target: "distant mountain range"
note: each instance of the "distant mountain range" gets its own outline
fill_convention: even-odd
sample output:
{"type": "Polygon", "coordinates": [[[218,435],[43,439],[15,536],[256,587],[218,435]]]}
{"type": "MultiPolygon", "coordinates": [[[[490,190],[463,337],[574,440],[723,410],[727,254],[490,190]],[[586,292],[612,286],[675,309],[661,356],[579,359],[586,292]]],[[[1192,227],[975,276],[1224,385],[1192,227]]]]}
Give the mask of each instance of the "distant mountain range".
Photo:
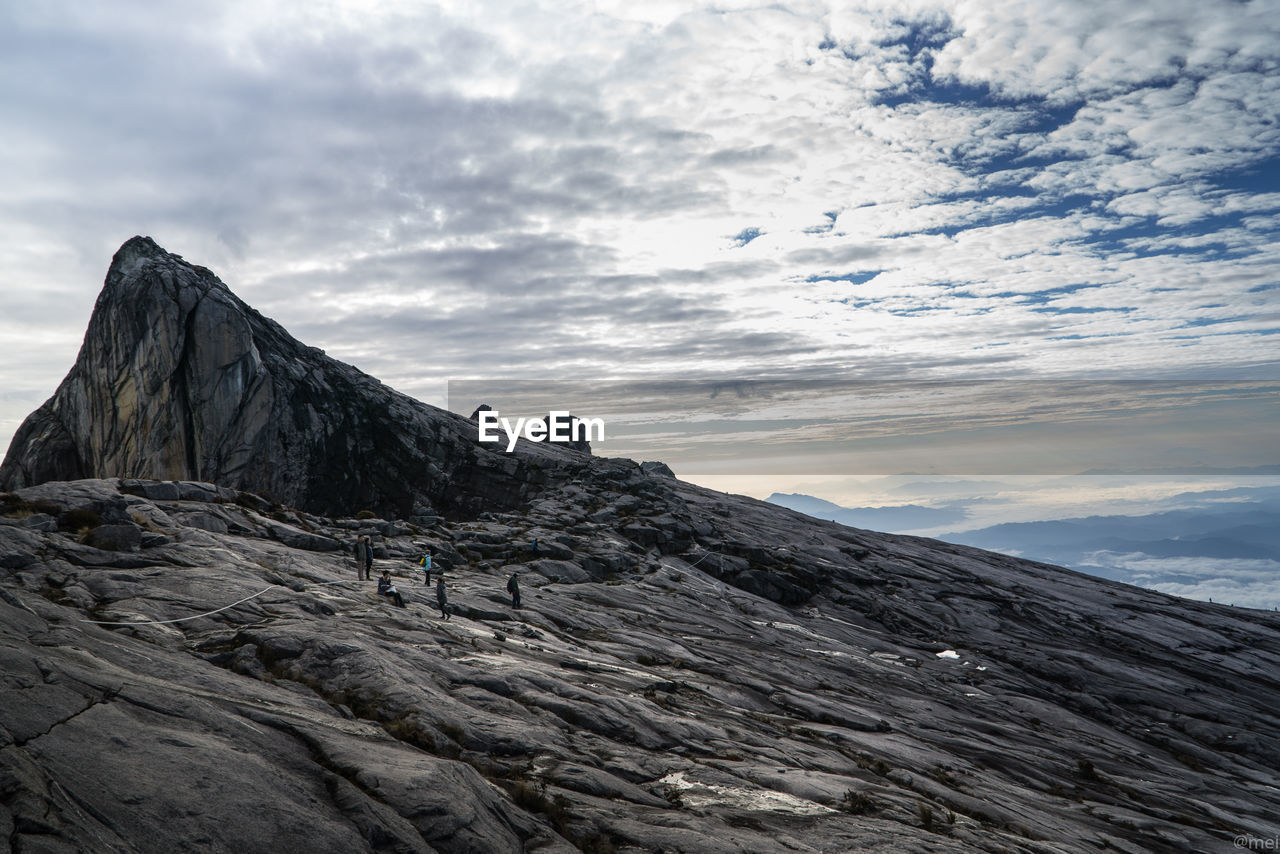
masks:
{"type": "MultiPolygon", "coordinates": [[[[938,539],[1064,566],[1094,575],[1202,599],[1218,598],[1258,607],[1271,607],[1280,602],[1280,487],[1267,486],[1184,494],[1180,498],[1197,506],[1142,515],[1102,515],[1054,520],[1006,523],[969,530],[959,529],[938,535],[938,539]]],[[[963,501],[951,500],[943,509],[918,505],[848,508],[806,494],[774,494],[766,500],[816,517],[856,527],[907,533],[966,519],[963,501]]]]}
{"type": "Polygon", "coordinates": [[[1140,553],[1156,557],[1190,557],[1280,560],[1280,498],[1225,504],[1214,507],[1171,511],[1139,516],[1095,516],[1054,521],[1007,523],[969,531],[948,532],[942,539],[1057,563],[1074,567],[1091,566],[1090,556],[1099,552],[1140,553]]]}
{"type": "Polygon", "coordinates": [[[963,509],[937,508],[914,504],[878,507],[848,508],[817,497],[796,493],[789,494],[775,493],[766,498],[767,502],[792,509],[813,517],[855,527],[894,532],[902,532],[962,522],[967,516],[963,509]]]}

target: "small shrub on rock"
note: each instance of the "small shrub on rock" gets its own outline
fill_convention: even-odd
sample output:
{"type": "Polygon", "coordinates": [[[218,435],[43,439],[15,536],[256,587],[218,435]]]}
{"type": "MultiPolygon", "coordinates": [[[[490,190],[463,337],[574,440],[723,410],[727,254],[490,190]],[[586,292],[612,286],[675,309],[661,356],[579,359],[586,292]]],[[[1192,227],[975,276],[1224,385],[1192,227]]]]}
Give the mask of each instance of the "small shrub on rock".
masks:
{"type": "Polygon", "coordinates": [[[602,833],[598,832],[597,833],[580,841],[577,845],[584,854],[614,854],[617,850],[611,837],[602,833]]]}
{"type": "Polygon", "coordinates": [[[7,516],[23,518],[38,514],[45,514],[57,517],[61,513],[62,509],[59,505],[46,499],[39,499],[32,501],[24,499],[13,493],[0,494],[0,513],[7,516]]]}
{"type": "Polygon", "coordinates": [[[246,492],[238,492],[234,502],[236,505],[255,512],[259,512],[267,506],[267,502],[252,493],[246,492]]]}
{"type": "Polygon", "coordinates": [[[568,800],[562,795],[558,794],[547,798],[545,781],[540,781],[536,784],[522,780],[515,783],[511,790],[512,801],[526,811],[545,815],[556,830],[563,835],[569,836],[569,824],[572,819],[568,800]]]}
{"type": "Polygon", "coordinates": [[[546,812],[548,801],[545,794],[546,788],[545,782],[538,784],[523,780],[519,780],[512,788],[511,792],[512,800],[523,809],[532,812],[546,812]]]}
{"type": "Polygon", "coordinates": [[[58,520],[59,528],[64,531],[80,531],[95,528],[102,524],[99,514],[92,510],[84,508],[79,508],[66,511],[59,516],[58,520]]]}
{"type": "Polygon", "coordinates": [[[840,804],[840,809],[845,812],[856,815],[863,815],[873,813],[878,809],[878,805],[867,793],[850,789],[846,791],[840,804]]]}
{"type": "Polygon", "coordinates": [[[135,550],[141,546],[143,538],[143,530],[140,526],[130,523],[120,523],[116,524],[106,524],[90,531],[88,538],[94,546],[93,540],[100,538],[110,544],[96,547],[125,551],[135,550]]]}
{"type": "Polygon", "coordinates": [[[880,776],[886,776],[892,768],[881,758],[871,756],[866,754],[861,754],[856,761],[858,766],[865,770],[869,770],[880,776]]]}
{"type": "Polygon", "coordinates": [[[24,518],[33,515],[35,511],[28,502],[11,493],[0,494],[0,513],[6,516],[24,518]]]}

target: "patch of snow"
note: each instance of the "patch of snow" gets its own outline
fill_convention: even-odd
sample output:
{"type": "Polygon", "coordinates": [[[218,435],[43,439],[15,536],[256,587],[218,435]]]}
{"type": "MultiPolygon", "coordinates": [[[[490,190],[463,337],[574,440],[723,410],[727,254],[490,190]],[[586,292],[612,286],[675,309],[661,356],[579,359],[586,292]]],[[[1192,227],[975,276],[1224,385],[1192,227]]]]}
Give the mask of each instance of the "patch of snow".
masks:
{"type": "Polygon", "coordinates": [[[947,659],[959,659],[959,654],[954,650],[948,649],[943,651],[936,653],[936,657],[947,659]]]}

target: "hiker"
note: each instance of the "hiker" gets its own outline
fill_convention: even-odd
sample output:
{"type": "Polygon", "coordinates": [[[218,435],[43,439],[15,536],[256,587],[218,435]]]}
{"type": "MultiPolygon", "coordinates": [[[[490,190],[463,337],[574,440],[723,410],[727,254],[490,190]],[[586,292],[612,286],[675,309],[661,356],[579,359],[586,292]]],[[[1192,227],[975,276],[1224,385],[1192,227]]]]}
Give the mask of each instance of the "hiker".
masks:
{"type": "Polygon", "coordinates": [[[430,585],[431,581],[432,561],[432,556],[429,548],[417,561],[418,565],[422,567],[425,575],[424,584],[430,585]]]}
{"type": "Polygon", "coordinates": [[[378,583],[378,594],[390,597],[398,607],[405,607],[405,602],[402,596],[392,583],[388,570],[384,569],[378,583]]]}
{"type": "Polygon", "coordinates": [[[437,602],[443,618],[447,620],[451,618],[448,607],[448,601],[443,576],[443,574],[437,575],[436,592],[437,602]]]}
{"type": "Polygon", "coordinates": [[[507,592],[511,595],[513,608],[518,609],[521,607],[521,599],[518,578],[518,573],[513,572],[510,577],[507,583],[507,592]]]}
{"type": "Polygon", "coordinates": [[[536,558],[539,550],[538,546],[538,542],[537,538],[534,538],[531,543],[530,552],[533,557],[536,558]]]}
{"type": "Polygon", "coordinates": [[[353,554],[357,570],[358,580],[371,580],[372,552],[371,548],[366,542],[367,536],[358,536],[353,547],[353,554]]]}
{"type": "Polygon", "coordinates": [[[364,543],[364,570],[366,579],[371,579],[374,555],[370,535],[364,535],[363,539],[364,543]]]}

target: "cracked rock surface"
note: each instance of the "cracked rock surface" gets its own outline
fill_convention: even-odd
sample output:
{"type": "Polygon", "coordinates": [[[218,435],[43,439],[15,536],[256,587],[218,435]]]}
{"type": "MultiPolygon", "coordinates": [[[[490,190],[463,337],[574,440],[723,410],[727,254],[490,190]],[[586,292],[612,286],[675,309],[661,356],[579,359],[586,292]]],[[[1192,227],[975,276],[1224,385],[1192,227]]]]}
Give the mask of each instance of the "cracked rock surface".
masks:
{"type": "Polygon", "coordinates": [[[703,490],[623,461],[600,461],[593,472],[518,510],[430,524],[320,517],[210,484],[109,479],[43,483],[3,497],[0,524],[0,830],[14,851],[797,852],[1230,851],[1234,836],[1280,834],[1280,726],[1277,717],[1280,623],[1273,614],[1188,601],[974,549],[846,528],[748,499],[703,490]],[[408,603],[402,610],[356,577],[348,544],[366,532],[408,603]],[[414,559],[427,546],[446,567],[451,617],[444,621],[414,559]],[[84,517],[89,510],[101,526],[134,527],[136,535],[108,539],[64,524],[84,517]],[[525,607],[513,610],[503,587],[519,571],[525,607]]]}

